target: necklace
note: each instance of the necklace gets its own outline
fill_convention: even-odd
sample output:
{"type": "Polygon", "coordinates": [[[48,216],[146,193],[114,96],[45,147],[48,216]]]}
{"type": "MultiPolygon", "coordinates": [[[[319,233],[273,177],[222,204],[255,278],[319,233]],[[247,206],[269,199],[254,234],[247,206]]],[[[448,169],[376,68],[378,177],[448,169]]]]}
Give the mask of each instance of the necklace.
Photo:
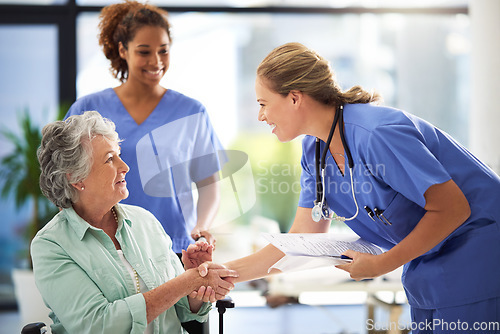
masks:
{"type": "MultiPolygon", "coordinates": [[[[137,294],[141,293],[140,286],[139,276],[136,270],[131,266],[130,266],[132,269],[135,281],[135,289],[137,294]]],[[[111,211],[116,222],[118,225],[118,218],[114,206],[111,210],[111,211]]]]}
{"type": "Polygon", "coordinates": [[[140,286],[139,277],[137,271],[132,267],[133,272],[135,280],[136,286],[135,285],[136,292],[137,294],[141,293],[140,286]]]}

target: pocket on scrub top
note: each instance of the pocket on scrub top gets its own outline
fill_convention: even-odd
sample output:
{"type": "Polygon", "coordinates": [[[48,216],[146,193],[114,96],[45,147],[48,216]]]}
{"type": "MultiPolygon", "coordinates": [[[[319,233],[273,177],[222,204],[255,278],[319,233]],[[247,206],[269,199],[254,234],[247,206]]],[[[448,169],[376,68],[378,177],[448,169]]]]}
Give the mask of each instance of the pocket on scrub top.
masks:
{"type": "Polygon", "coordinates": [[[387,233],[392,237],[394,242],[397,243],[407,236],[421,219],[426,212],[426,210],[417,204],[409,200],[398,192],[396,195],[386,208],[378,208],[383,210],[383,216],[389,221],[391,225],[388,225],[386,229],[387,233]]]}

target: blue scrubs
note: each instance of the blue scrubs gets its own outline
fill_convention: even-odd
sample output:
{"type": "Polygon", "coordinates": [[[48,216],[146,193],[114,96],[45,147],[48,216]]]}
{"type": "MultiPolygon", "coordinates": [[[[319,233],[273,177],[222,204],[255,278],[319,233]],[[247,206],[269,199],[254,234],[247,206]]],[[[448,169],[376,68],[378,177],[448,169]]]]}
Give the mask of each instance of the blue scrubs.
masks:
{"type": "Polygon", "coordinates": [[[131,167],[126,177],[129,197],[121,202],[143,207],[154,214],[172,240],[174,252],[179,253],[194,241],[189,234],[196,224],[196,204],[193,197],[192,183],[205,179],[220,170],[226,158],[221,145],[213,129],[204,106],[197,101],[173,90],[168,90],[148,118],[139,126],[126,110],[113,89],[110,88],[81,98],[72,105],[66,117],[90,110],[96,110],[103,116],[113,121],[120,138],[124,140],[121,144],[122,159],[131,167]]]}
{"type": "Polygon", "coordinates": [[[412,308],[411,313],[413,321],[410,326],[413,334],[426,334],[430,333],[437,334],[477,333],[484,334],[489,334],[500,333],[500,298],[491,298],[486,300],[469,304],[433,310],[421,309],[412,308]]]}
{"type": "MultiPolygon", "coordinates": [[[[428,252],[404,266],[402,280],[410,305],[415,309],[439,309],[469,304],[500,296],[500,233],[500,177],[447,134],[425,121],[405,112],[391,108],[362,104],[353,104],[344,106],[345,136],[355,164],[353,171],[355,193],[360,209],[358,217],[353,221],[346,222],[353,231],[363,238],[386,249],[390,249],[408,235],[426,212],[424,194],[429,187],[453,179],[465,195],[473,212],[468,220],[443,241],[428,252]],[[383,210],[383,214],[392,225],[386,223],[376,218],[374,222],[363,210],[364,206],[383,210]]],[[[341,216],[350,217],[357,211],[351,193],[350,171],[347,167],[343,177],[328,151],[325,184],[326,200],[332,210],[341,216]]],[[[308,136],[303,139],[303,147],[301,184],[302,188],[299,201],[301,207],[312,208],[316,195],[315,160],[315,138],[308,136]]],[[[322,142],[321,152],[326,143],[322,142]]]]}

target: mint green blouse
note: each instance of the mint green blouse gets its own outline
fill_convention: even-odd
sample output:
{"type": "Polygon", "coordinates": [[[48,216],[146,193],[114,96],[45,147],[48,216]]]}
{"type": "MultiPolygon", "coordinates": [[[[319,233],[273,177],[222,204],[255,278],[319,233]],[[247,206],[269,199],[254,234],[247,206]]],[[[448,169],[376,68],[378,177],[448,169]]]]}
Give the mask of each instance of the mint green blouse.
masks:
{"type": "MultiPolygon", "coordinates": [[[[31,245],[31,251],[36,283],[46,304],[51,310],[49,315],[54,323],[51,327],[53,333],[114,333],[144,333],[147,324],[145,299],[142,294],[136,294],[134,282],[120,258],[112,241],[103,230],[95,228],[79,217],[73,209],[69,208],[61,211],[43,228],[38,232],[31,245]]],[[[115,206],[119,221],[116,236],[125,257],[134,268],[150,290],[181,274],[184,270],[178,257],[172,250],[172,241],[155,217],[148,211],[136,206],[120,204],[115,206]]],[[[206,321],[212,304],[206,302],[196,315],[190,311],[187,297],[183,297],[177,303],[154,320],[154,333],[185,333],[180,323],[192,320],[206,321]]]]}

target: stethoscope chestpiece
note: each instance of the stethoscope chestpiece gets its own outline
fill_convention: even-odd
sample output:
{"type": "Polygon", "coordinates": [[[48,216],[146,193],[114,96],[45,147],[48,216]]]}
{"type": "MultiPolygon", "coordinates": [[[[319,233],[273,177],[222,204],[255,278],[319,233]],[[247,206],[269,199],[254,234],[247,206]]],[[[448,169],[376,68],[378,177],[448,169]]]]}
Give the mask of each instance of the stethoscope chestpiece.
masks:
{"type": "Polygon", "coordinates": [[[312,209],[311,213],[312,219],[314,222],[318,222],[321,220],[322,216],[322,212],[321,203],[315,203],[315,205],[312,209]]]}
{"type": "Polygon", "coordinates": [[[328,220],[332,220],[330,218],[329,209],[327,204],[325,200],[324,200],[320,202],[316,201],[313,203],[315,204],[313,208],[312,209],[311,214],[313,221],[318,222],[322,219],[328,220]]]}

